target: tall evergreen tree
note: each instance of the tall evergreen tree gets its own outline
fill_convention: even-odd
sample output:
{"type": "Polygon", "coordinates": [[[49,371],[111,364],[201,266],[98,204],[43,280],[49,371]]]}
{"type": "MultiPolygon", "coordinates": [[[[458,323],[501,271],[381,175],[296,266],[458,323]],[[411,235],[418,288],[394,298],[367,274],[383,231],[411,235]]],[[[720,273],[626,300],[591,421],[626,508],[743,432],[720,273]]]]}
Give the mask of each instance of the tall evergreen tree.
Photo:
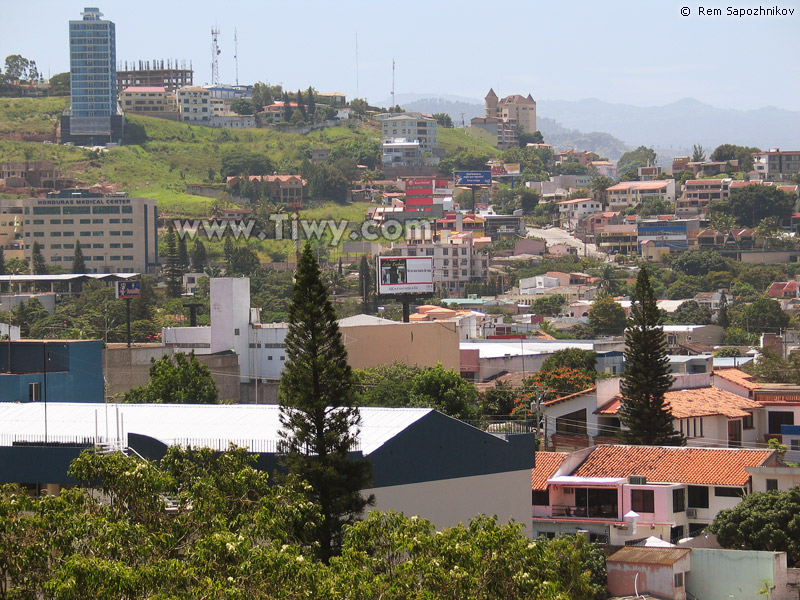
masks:
{"type": "Polygon", "coordinates": [[[336,320],[336,315],[310,245],[306,243],[297,269],[293,295],[289,308],[289,329],[285,340],[287,360],[279,387],[280,420],[284,428],[281,433],[282,463],[290,473],[299,476],[311,485],[313,499],[319,506],[321,518],[314,531],[321,558],[326,561],[337,552],[342,540],[343,527],[355,521],[372,498],[362,497],[361,490],[369,486],[372,480],[371,465],[366,459],[351,458],[349,454],[355,445],[361,420],[356,403],[353,375],[347,360],[347,354],[336,320]]]}
{"type": "Polygon", "coordinates": [[[224,254],[226,262],[230,261],[233,255],[235,249],[234,247],[233,240],[231,235],[227,235],[225,238],[224,247],[224,254]]]}
{"type": "Polygon", "coordinates": [[[310,85],[307,91],[307,110],[309,117],[313,118],[315,114],[316,107],[315,106],[315,101],[313,89],[310,85]]]}
{"type": "Polygon", "coordinates": [[[205,246],[198,237],[194,242],[191,257],[191,262],[193,270],[197,272],[202,272],[208,264],[207,252],[205,246]]]}
{"type": "Polygon", "coordinates": [[[721,293],[719,310],[716,324],[725,329],[730,328],[730,320],[728,312],[728,304],[726,295],[724,291],[721,293]]]}
{"type": "Polygon", "coordinates": [[[4,251],[1,245],[0,248],[0,275],[6,274],[5,260],[4,251]]]}
{"type": "Polygon", "coordinates": [[[82,274],[86,273],[85,259],[83,255],[81,246],[80,241],[76,241],[72,265],[72,274],[82,274]]]}
{"type": "Polygon", "coordinates": [[[628,428],[621,431],[621,440],[625,443],[640,445],[684,445],[685,439],[674,430],[673,418],[665,402],[665,393],[670,389],[673,379],[671,374],[661,313],[658,308],[647,270],[643,265],[638,275],[626,333],[625,368],[621,383],[622,400],[619,412],[621,424],[628,428]]]}
{"type": "Polygon", "coordinates": [[[298,108],[303,116],[305,120],[307,117],[306,107],[304,103],[302,91],[298,89],[297,94],[297,100],[298,108]]]}
{"type": "Polygon", "coordinates": [[[184,271],[190,267],[190,262],[188,249],[187,245],[186,236],[178,236],[178,244],[177,248],[178,254],[178,261],[181,267],[184,271]]]}
{"type": "Polygon", "coordinates": [[[174,229],[174,226],[170,223],[167,235],[167,250],[166,261],[164,271],[167,281],[167,296],[170,298],[179,298],[182,292],[182,271],[177,246],[177,236],[174,229]]]}
{"type": "Polygon", "coordinates": [[[366,255],[363,255],[359,267],[359,289],[362,296],[362,312],[368,315],[371,311],[370,294],[372,286],[372,278],[368,260],[366,255]]]}

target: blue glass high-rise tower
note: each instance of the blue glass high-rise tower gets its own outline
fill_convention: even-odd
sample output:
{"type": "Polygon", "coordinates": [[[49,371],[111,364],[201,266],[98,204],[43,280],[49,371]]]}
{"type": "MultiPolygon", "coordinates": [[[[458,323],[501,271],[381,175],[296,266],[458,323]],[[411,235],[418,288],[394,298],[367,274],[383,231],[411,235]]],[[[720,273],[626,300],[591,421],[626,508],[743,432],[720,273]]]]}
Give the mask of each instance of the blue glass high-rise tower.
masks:
{"type": "MultiPolygon", "coordinates": [[[[103,15],[97,7],[87,7],[81,14],[83,20],[70,20],[69,25],[69,34],[71,89],[71,108],[69,113],[68,134],[70,140],[88,144],[96,144],[118,141],[121,136],[121,118],[118,114],[117,92],[115,23],[102,19],[103,15]]],[[[62,119],[62,140],[64,135],[62,119]]]]}

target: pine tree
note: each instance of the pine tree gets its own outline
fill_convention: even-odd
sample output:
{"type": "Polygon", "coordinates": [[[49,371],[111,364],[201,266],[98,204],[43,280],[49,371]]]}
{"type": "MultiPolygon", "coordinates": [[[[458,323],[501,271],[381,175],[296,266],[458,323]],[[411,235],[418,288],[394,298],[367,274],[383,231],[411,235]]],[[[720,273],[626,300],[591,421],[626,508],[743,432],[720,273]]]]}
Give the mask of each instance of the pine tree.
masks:
{"type": "Polygon", "coordinates": [[[665,335],[663,329],[662,316],[658,308],[646,267],[642,267],[638,275],[626,333],[625,368],[621,383],[622,400],[619,412],[620,423],[628,428],[622,430],[620,436],[624,443],[640,445],[684,445],[684,437],[674,430],[673,418],[665,402],[665,394],[670,388],[673,381],[670,369],[665,335]]]}
{"type": "Polygon", "coordinates": [[[372,282],[371,274],[368,260],[366,255],[363,255],[359,267],[359,289],[362,295],[362,312],[369,315],[371,306],[370,297],[372,282]]]}
{"type": "Polygon", "coordinates": [[[178,245],[177,249],[178,253],[178,260],[179,264],[184,271],[190,266],[190,262],[188,249],[186,239],[186,235],[178,237],[178,245]]]}
{"type": "Polygon", "coordinates": [[[303,249],[297,271],[293,295],[289,308],[289,329],[285,339],[287,360],[279,386],[279,400],[283,430],[281,434],[282,463],[291,474],[299,476],[311,485],[313,499],[319,506],[321,518],[314,531],[321,559],[327,561],[341,545],[343,526],[355,521],[372,498],[364,498],[360,492],[372,483],[371,464],[365,459],[350,458],[349,454],[354,448],[361,419],[358,411],[352,371],[347,362],[347,354],[336,320],[336,315],[309,243],[303,249]]]}
{"type": "Polygon", "coordinates": [[[0,275],[6,274],[5,260],[4,251],[1,245],[0,248],[0,275]]]}
{"type": "Polygon", "coordinates": [[[41,251],[41,247],[38,242],[34,242],[32,252],[32,260],[33,274],[47,274],[48,270],[44,257],[41,251]]]}
{"type": "Polygon", "coordinates": [[[307,117],[306,108],[303,99],[303,95],[301,90],[297,90],[297,100],[298,108],[302,114],[304,121],[307,117]]]}
{"type": "Polygon", "coordinates": [[[313,119],[316,110],[313,89],[310,85],[307,91],[307,111],[309,116],[313,119]]]}
{"type": "Polygon", "coordinates": [[[177,247],[177,237],[173,225],[170,223],[167,235],[167,248],[166,263],[164,269],[164,273],[167,280],[167,296],[170,298],[179,298],[182,292],[182,269],[179,262],[179,257],[177,247]]]}
{"type": "Polygon", "coordinates": [[[81,246],[80,241],[76,241],[75,248],[73,257],[72,268],[72,274],[82,274],[86,273],[86,269],[85,260],[83,255],[81,246]]]}
{"type": "Polygon", "coordinates": [[[724,291],[721,293],[719,310],[716,324],[725,329],[729,328],[730,324],[730,321],[728,313],[728,304],[726,295],[724,291]]]}
{"type": "Polygon", "coordinates": [[[225,239],[224,246],[224,254],[226,262],[230,262],[234,252],[234,246],[232,237],[228,234],[225,239]]]}
{"type": "Polygon", "coordinates": [[[208,260],[206,248],[200,239],[196,237],[192,250],[191,261],[193,270],[197,272],[202,272],[208,264],[208,260]]]}

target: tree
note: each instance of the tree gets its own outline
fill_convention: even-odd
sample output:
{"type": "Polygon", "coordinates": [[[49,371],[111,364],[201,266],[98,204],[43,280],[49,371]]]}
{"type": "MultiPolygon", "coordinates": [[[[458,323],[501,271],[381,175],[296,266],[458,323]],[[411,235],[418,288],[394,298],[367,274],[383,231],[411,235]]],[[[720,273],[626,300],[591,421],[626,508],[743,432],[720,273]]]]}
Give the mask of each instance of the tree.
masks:
{"type": "Polygon", "coordinates": [[[728,305],[727,296],[723,290],[721,293],[719,304],[719,310],[717,316],[716,324],[726,329],[730,326],[730,321],[728,311],[728,305]]]}
{"type": "Polygon", "coordinates": [[[307,112],[310,118],[313,119],[315,115],[316,109],[316,102],[313,89],[310,85],[307,91],[307,112]]]}
{"type": "Polygon", "coordinates": [[[705,305],[702,306],[693,300],[689,300],[681,303],[671,316],[671,321],[676,324],[701,325],[706,325],[711,324],[712,320],[711,310],[705,305]]]}
{"type": "Polygon", "coordinates": [[[151,359],[151,366],[149,372],[150,380],[146,386],[134,388],[125,394],[123,402],[136,403],[194,404],[218,404],[218,389],[211,376],[209,368],[198,361],[193,352],[188,355],[179,352],[174,354],[174,362],[171,356],[165,355],[159,360],[151,359]]]}
{"type": "Polygon", "coordinates": [[[223,178],[231,176],[248,175],[252,176],[257,175],[265,175],[270,174],[275,171],[275,166],[269,158],[262,154],[241,149],[226,151],[222,156],[220,172],[223,178]]]}
{"type": "Polygon", "coordinates": [[[4,251],[1,245],[0,248],[0,275],[2,275],[6,274],[6,268],[4,252],[4,251]]]}
{"type": "Polygon", "coordinates": [[[551,370],[541,370],[526,380],[525,385],[526,390],[534,389],[535,391],[520,397],[517,407],[527,411],[532,399],[531,394],[541,394],[544,402],[570,395],[591,388],[595,379],[579,369],[563,366],[556,367],[551,370]]]}
{"type": "Polygon", "coordinates": [[[529,310],[531,313],[539,315],[552,316],[558,315],[562,307],[566,303],[566,299],[563,295],[557,294],[553,294],[554,295],[540,297],[532,301],[529,310]]]}
{"type": "Polygon", "coordinates": [[[671,264],[672,268],[686,275],[695,276],[703,275],[711,271],[722,271],[727,270],[728,266],[724,258],[717,251],[685,251],[671,258],[671,264]]]}
{"type": "Polygon", "coordinates": [[[748,147],[731,144],[722,144],[713,151],[710,157],[711,161],[725,162],[735,160],[739,160],[739,171],[746,173],[752,170],[753,162],[752,157],[754,153],[760,152],[760,149],[756,147],[748,147]]]}
{"type": "Polygon", "coordinates": [[[598,285],[599,289],[604,295],[611,296],[615,296],[621,292],[624,282],[618,278],[618,271],[611,263],[604,263],[594,272],[599,279],[598,285]]]}
{"type": "Polygon", "coordinates": [[[199,238],[195,238],[191,255],[191,261],[192,269],[196,272],[202,272],[208,264],[208,258],[205,246],[199,238]]]}
{"type": "Polygon", "coordinates": [[[797,517],[800,512],[800,488],[795,487],[787,491],[754,492],[746,495],[735,508],[720,510],[709,528],[723,548],[742,550],[756,550],[786,552],[788,562],[793,565],[800,561],[800,522],[797,517]]]}
{"type": "Polygon", "coordinates": [[[673,380],[670,370],[666,341],[662,323],[662,316],[657,306],[647,268],[642,266],[638,275],[626,333],[625,366],[620,388],[622,399],[619,411],[620,423],[626,427],[619,432],[623,443],[643,445],[683,445],[683,436],[674,431],[673,418],[665,402],[665,394],[671,387],[673,380]]]}
{"type": "Polygon", "coordinates": [[[289,328],[285,339],[287,360],[279,386],[280,417],[283,428],[281,435],[282,463],[290,473],[307,480],[312,489],[311,496],[319,506],[321,519],[315,528],[315,540],[319,545],[319,555],[326,562],[340,549],[344,525],[353,523],[373,497],[364,498],[360,492],[371,483],[371,464],[366,460],[349,457],[356,443],[361,416],[356,406],[352,371],[347,362],[347,353],[336,320],[336,315],[310,244],[306,242],[296,271],[294,291],[289,308],[289,328]]]}
{"type": "Polygon", "coordinates": [[[260,268],[260,262],[257,254],[247,245],[233,247],[231,251],[226,270],[226,275],[231,276],[249,276],[260,268]]]}
{"type": "Polygon", "coordinates": [[[791,215],[794,207],[795,198],[775,186],[753,185],[743,187],[732,190],[728,198],[710,202],[707,209],[710,217],[715,213],[719,212],[730,215],[743,227],[756,227],[765,218],[774,216],[782,219],[791,215]]]}
{"type": "Polygon", "coordinates": [[[415,377],[411,386],[411,397],[413,405],[430,407],[455,418],[467,421],[475,419],[478,396],[477,390],[474,385],[462,378],[459,373],[451,369],[445,369],[439,362],[435,367],[428,367],[415,377]]]}
{"type": "Polygon", "coordinates": [[[64,73],[61,73],[51,76],[49,80],[51,95],[60,96],[69,95],[71,83],[69,71],[64,73]]]}
{"type": "Polygon", "coordinates": [[[362,312],[365,314],[370,314],[371,310],[371,303],[370,301],[373,294],[373,285],[372,272],[366,255],[363,255],[360,262],[359,269],[359,288],[362,300],[362,312]]]}
{"type": "Polygon", "coordinates": [[[631,173],[638,178],[638,168],[656,164],[656,154],[654,150],[645,146],[639,146],[637,149],[624,153],[620,158],[617,164],[618,173],[625,174],[631,173]]]}
{"type": "Polygon", "coordinates": [[[692,162],[705,162],[706,158],[705,150],[702,145],[693,144],[692,162]]]}
{"type": "Polygon", "coordinates": [[[580,370],[589,375],[596,373],[597,352],[589,350],[584,350],[577,348],[567,348],[555,352],[543,362],[540,370],[545,371],[550,371],[559,367],[566,367],[580,370]]]}
{"type": "Polygon", "coordinates": [[[32,262],[33,274],[47,274],[48,270],[44,257],[41,250],[41,247],[38,242],[34,242],[32,250],[32,262]]]}
{"type": "Polygon", "coordinates": [[[615,301],[610,297],[605,297],[595,301],[588,313],[589,324],[597,335],[621,335],[625,329],[626,323],[626,318],[625,311],[620,304],[615,301]]]}
{"type": "Polygon", "coordinates": [[[86,273],[85,257],[84,258],[80,241],[76,241],[72,265],[72,273],[77,274],[81,274],[86,273]]]}
{"type": "Polygon", "coordinates": [[[435,113],[431,116],[437,121],[438,126],[445,128],[453,128],[454,126],[453,121],[450,115],[446,113],[435,113]]]}
{"type": "Polygon", "coordinates": [[[39,79],[39,73],[35,61],[27,59],[19,55],[8,55],[5,60],[5,76],[7,80],[12,82],[25,81],[33,81],[39,79]]]}
{"type": "Polygon", "coordinates": [[[166,260],[164,271],[167,281],[167,296],[170,298],[180,298],[182,291],[182,270],[178,253],[177,244],[177,236],[172,223],[170,223],[168,229],[166,240],[167,247],[166,260]]]}
{"type": "Polygon", "coordinates": [[[183,235],[178,237],[178,244],[177,248],[178,256],[178,262],[182,269],[185,270],[189,268],[191,263],[189,258],[189,254],[187,244],[186,237],[187,236],[183,235]]]}
{"type": "Polygon", "coordinates": [[[257,108],[255,104],[250,100],[243,98],[236,98],[231,104],[231,110],[239,115],[252,115],[257,112],[257,108]]]}
{"type": "Polygon", "coordinates": [[[790,319],[789,315],[783,311],[779,302],[770,298],[758,298],[735,315],[734,321],[737,327],[743,328],[750,332],[759,333],[778,333],[789,325],[790,319]]]}
{"type": "Polygon", "coordinates": [[[509,383],[501,380],[497,380],[494,386],[485,390],[483,393],[480,404],[480,411],[482,416],[507,416],[512,413],[517,396],[516,392],[509,383]]]}
{"type": "Polygon", "coordinates": [[[356,98],[350,101],[350,107],[355,114],[360,115],[364,115],[369,108],[368,102],[360,98],[356,98]]]}

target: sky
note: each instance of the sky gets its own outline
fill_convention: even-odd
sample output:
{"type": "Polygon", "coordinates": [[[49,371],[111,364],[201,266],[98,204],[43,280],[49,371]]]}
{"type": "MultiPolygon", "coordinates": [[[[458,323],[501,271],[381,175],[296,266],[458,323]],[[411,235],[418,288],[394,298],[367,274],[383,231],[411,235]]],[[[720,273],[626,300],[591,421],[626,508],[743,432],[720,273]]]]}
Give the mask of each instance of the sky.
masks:
{"type": "MultiPolygon", "coordinates": [[[[481,100],[491,86],[501,96],[519,93],[540,100],[579,100],[585,98],[642,106],[659,106],[690,97],[720,108],[753,109],[769,106],[800,111],[800,0],[772,0],[762,5],[795,11],[792,16],[727,17],[724,4],[688,4],[695,0],[550,0],[511,0],[494,4],[472,0],[407,0],[400,2],[345,0],[326,2],[315,0],[224,0],[96,0],[104,18],[116,22],[118,63],[172,59],[192,65],[195,84],[211,83],[211,28],[218,28],[220,83],[236,83],[234,32],[238,39],[238,82],[244,84],[263,81],[293,90],[310,86],[321,92],[341,92],[379,104],[391,97],[394,65],[394,90],[399,94],[449,95],[481,100]],[[722,16],[700,16],[698,12],[720,7],[722,16]]],[[[12,53],[34,60],[45,77],[69,70],[68,20],[79,20],[85,3],[63,0],[0,0],[0,61],[12,53]]],[[[727,0],[742,8],[758,8],[757,0],[727,0]]]]}

